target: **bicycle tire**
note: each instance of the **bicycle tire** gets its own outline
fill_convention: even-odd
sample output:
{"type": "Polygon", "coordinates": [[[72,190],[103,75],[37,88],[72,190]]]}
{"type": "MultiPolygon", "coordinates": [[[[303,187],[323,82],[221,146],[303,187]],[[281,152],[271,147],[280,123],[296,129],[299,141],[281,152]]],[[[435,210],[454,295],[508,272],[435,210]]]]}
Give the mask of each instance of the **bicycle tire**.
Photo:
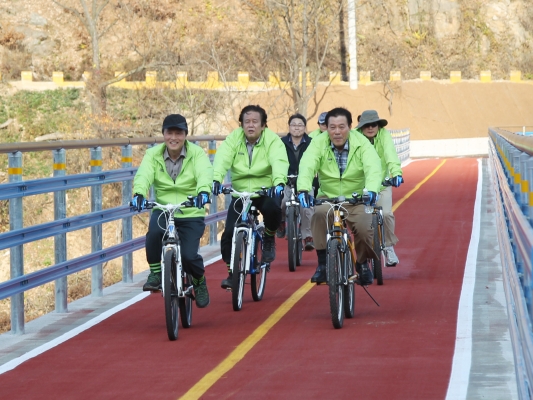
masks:
{"type": "Polygon", "coordinates": [[[254,301],[260,301],[263,297],[265,289],[267,273],[269,268],[268,264],[262,262],[262,242],[260,238],[259,234],[257,234],[255,240],[253,259],[254,265],[250,272],[251,288],[252,297],[254,301]]]}
{"type": "Polygon", "coordinates": [[[344,294],[342,271],[342,255],[340,245],[340,241],[337,239],[333,239],[328,242],[327,251],[327,281],[329,288],[329,297],[331,317],[334,328],[338,329],[342,328],[344,319],[344,302],[343,298],[344,294]]]}
{"type": "Polygon", "coordinates": [[[244,287],[246,275],[245,261],[246,257],[246,241],[244,237],[244,234],[241,230],[237,235],[235,242],[234,253],[234,258],[232,278],[232,303],[234,311],[240,311],[242,307],[244,292],[244,287]]]}
{"type": "Polygon", "coordinates": [[[373,249],[377,257],[373,257],[372,260],[373,273],[378,285],[383,285],[382,257],[381,242],[380,231],[381,233],[381,227],[378,222],[378,216],[374,213],[372,217],[373,235],[373,249]]]}
{"type": "Polygon", "coordinates": [[[303,248],[303,243],[301,231],[301,216],[299,212],[299,210],[297,210],[296,227],[297,232],[296,233],[297,240],[296,265],[299,266],[301,265],[302,256],[303,248]]]}
{"type": "Polygon", "coordinates": [[[163,293],[165,308],[165,312],[167,332],[169,340],[173,341],[178,338],[178,331],[179,309],[176,284],[177,256],[175,248],[171,248],[165,250],[164,258],[163,289],[163,293]]]}
{"type": "MultiPolygon", "coordinates": [[[[180,317],[183,328],[189,328],[192,324],[192,309],[193,309],[192,305],[193,299],[189,294],[184,297],[180,297],[179,299],[180,317]]],[[[183,290],[185,290],[192,285],[192,276],[189,274],[184,274],[182,281],[182,285],[183,290]]]]}
{"type": "MultiPolygon", "coordinates": [[[[355,314],[355,283],[352,281],[346,281],[346,284],[344,286],[344,316],[347,318],[353,318],[355,314]]],[[[350,277],[354,275],[355,265],[349,248],[346,248],[346,251],[344,259],[345,270],[346,272],[345,277],[350,277]]]]}
{"type": "Polygon", "coordinates": [[[297,270],[296,269],[298,258],[297,251],[298,253],[298,234],[296,225],[297,221],[296,215],[296,211],[294,207],[290,206],[287,213],[287,228],[288,250],[288,261],[289,271],[293,272],[297,270]]]}

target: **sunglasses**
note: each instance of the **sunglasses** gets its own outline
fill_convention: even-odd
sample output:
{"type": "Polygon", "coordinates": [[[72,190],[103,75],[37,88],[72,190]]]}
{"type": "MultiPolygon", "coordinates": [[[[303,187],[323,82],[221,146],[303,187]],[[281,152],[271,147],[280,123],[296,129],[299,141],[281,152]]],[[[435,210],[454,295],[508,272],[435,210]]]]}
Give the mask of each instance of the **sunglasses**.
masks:
{"type": "Polygon", "coordinates": [[[362,129],[369,128],[373,128],[378,126],[378,123],[376,122],[372,123],[366,124],[362,127],[362,129]]]}

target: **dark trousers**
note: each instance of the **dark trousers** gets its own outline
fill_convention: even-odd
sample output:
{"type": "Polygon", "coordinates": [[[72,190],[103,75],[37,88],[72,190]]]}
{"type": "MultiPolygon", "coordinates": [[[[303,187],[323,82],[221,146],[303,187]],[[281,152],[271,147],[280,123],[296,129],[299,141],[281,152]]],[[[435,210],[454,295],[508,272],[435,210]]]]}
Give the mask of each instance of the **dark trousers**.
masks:
{"type": "MultiPolygon", "coordinates": [[[[231,260],[232,240],[234,227],[242,209],[242,201],[238,198],[233,198],[228,208],[227,217],[224,231],[221,238],[221,253],[223,261],[227,264],[229,264],[231,260]]],[[[281,222],[282,213],[280,205],[270,197],[263,196],[252,200],[252,204],[259,210],[262,215],[265,226],[268,230],[273,231],[277,230],[281,222]]]]}
{"type": "MultiPolygon", "coordinates": [[[[197,279],[204,275],[204,267],[203,258],[198,252],[200,241],[205,229],[204,217],[196,217],[194,218],[175,218],[174,222],[179,236],[183,269],[197,279]]],[[[162,210],[154,210],[151,216],[148,231],[146,235],[146,256],[148,264],[155,264],[161,261],[162,242],[166,227],[167,222],[162,210]]]]}

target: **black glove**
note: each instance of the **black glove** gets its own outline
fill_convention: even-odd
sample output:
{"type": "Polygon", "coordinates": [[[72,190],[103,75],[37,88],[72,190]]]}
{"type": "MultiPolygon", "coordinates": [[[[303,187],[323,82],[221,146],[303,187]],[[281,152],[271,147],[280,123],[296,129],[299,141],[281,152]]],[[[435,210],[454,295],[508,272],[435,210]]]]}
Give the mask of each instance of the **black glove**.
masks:
{"type": "Polygon", "coordinates": [[[220,182],[215,180],[214,180],[212,184],[212,194],[216,196],[222,193],[222,187],[220,182]]]}
{"type": "Polygon", "coordinates": [[[285,185],[283,184],[279,184],[276,186],[271,187],[268,191],[270,197],[275,199],[280,200],[283,198],[284,193],[284,189],[285,185]]]}
{"type": "Polygon", "coordinates": [[[402,178],[401,174],[390,179],[391,185],[395,187],[399,187],[403,182],[404,184],[403,176],[402,178]]]}
{"type": "Polygon", "coordinates": [[[138,194],[136,193],[133,198],[131,204],[135,211],[136,211],[140,212],[146,208],[146,200],[145,200],[143,195],[142,194],[138,194]]]}
{"type": "Polygon", "coordinates": [[[300,204],[303,208],[309,208],[313,205],[314,201],[313,197],[309,195],[308,191],[300,191],[297,197],[300,204]]]}
{"type": "Polygon", "coordinates": [[[372,191],[368,191],[366,194],[367,198],[368,196],[368,201],[365,201],[365,205],[373,206],[376,204],[377,198],[377,193],[372,191]]]}
{"type": "Polygon", "coordinates": [[[194,203],[195,206],[200,209],[204,207],[205,204],[211,203],[210,198],[208,193],[204,191],[202,191],[193,199],[194,203]]]}

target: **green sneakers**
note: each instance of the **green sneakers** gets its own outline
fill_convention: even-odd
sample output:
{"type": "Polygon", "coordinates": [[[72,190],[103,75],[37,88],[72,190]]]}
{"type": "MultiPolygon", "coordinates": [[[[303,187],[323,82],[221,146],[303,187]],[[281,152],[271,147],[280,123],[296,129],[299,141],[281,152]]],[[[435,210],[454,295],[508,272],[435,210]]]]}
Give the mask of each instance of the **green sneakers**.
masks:
{"type": "Polygon", "coordinates": [[[208,306],[210,302],[209,294],[207,289],[206,280],[205,276],[200,277],[202,278],[196,279],[194,277],[192,281],[195,294],[196,306],[199,308],[204,308],[208,306]]]}
{"type": "Polygon", "coordinates": [[[161,275],[162,277],[161,272],[150,272],[149,277],[148,275],[147,281],[143,286],[143,291],[157,291],[161,290],[161,284],[162,280],[161,275]]]}

